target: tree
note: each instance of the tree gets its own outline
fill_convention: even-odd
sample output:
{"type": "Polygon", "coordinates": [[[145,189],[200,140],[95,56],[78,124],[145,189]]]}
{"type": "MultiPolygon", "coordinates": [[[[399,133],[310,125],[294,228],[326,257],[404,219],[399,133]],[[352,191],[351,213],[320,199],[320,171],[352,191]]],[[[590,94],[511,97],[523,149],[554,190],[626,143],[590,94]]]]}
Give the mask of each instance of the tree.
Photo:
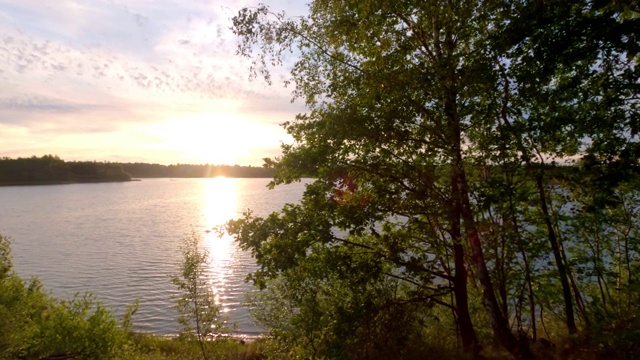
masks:
{"type": "MultiPolygon", "coordinates": [[[[355,235],[366,232],[374,243],[367,248],[395,264],[403,279],[420,287],[451,282],[456,296],[456,309],[464,349],[478,353],[478,341],[470,319],[467,303],[467,273],[463,246],[468,246],[494,330],[511,352],[519,352],[516,341],[498,307],[484,257],[470,203],[463,153],[463,129],[474,125],[471,116],[478,105],[474,99],[482,90],[482,70],[490,62],[481,52],[483,33],[489,25],[484,7],[492,4],[470,1],[453,4],[438,3],[338,2],[319,1],[312,4],[309,18],[296,23],[279,18],[277,23],[257,23],[258,15],[267,15],[265,7],[253,12],[247,10],[236,19],[236,32],[247,37],[241,51],[249,51],[256,40],[267,40],[263,45],[271,46],[270,38],[286,44],[299,39],[303,57],[292,70],[298,93],[304,96],[312,112],[285,126],[297,141],[297,146],[286,148],[279,169],[302,172],[295,162],[304,159],[304,165],[319,169],[316,197],[336,204],[325,204],[328,244],[350,241],[349,237],[337,238],[330,235],[332,225],[355,235]],[[436,255],[453,251],[453,263],[436,255]],[[366,206],[353,216],[353,209],[366,200],[366,206]],[[337,200],[330,195],[335,188],[343,192],[337,200]],[[376,228],[377,223],[386,223],[381,234],[376,228]],[[406,221],[387,220],[402,216],[406,221]],[[262,34],[259,39],[251,34],[262,34]]],[[[281,170],[281,179],[285,181],[292,178],[281,170]]],[[[444,295],[436,290],[435,297],[444,295]]]]}
{"type": "Polygon", "coordinates": [[[10,239],[0,234],[0,280],[4,279],[12,275],[13,267],[10,244],[10,239]]]}
{"type": "Polygon", "coordinates": [[[376,286],[391,281],[402,289],[382,303],[426,305],[413,313],[418,317],[427,313],[430,306],[443,305],[453,310],[464,352],[480,357],[480,342],[469,309],[469,273],[480,289],[482,303],[492,330],[504,348],[517,357],[531,358],[526,341],[519,341],[511,330],[509,308],[511,287],[506,280],[513,272],[514,262],[505,263],[507,251],[520,254],[524,266],[532,320],[535,327],[535,307],[532,264],[548,254],[542,244],[533,252],[524,239],[528,236],[540,237],[529,228],[543,229],[559,272],[569,333],[577,331],[572,309],[580,294],[570,271],[567,253],[563,249],[558,218],[553,212],[547,161],[592,152],[604,155],[599,149],[612,149],[615,157],[632,144],[627,133],[635,134],[637,71],[624,70],[624,62],[636,58],[633,20],[622,20],[620,7],[587,1],[555,2],[527,1],[349,1],[318,0],[311,3],[308,16],[291,20],[266,8],[244,9],[234,19],[234,31],[242,38],[238,53],[254,58],[254,74],[262,74],[270,82],[268,64],[280,64],[283,52],[292,50],[299,56],[291,71],[294,95],[305,100],[310,111],[283,125],[296,141],[283,147],[283,156],[270,163],[277,169],[273,185],[293,181],[312,172],[317,179],[309,185],[300,204],[288,206],[264,219],[249,215],[230,224],[229,229],[246,249],[251,249],[261,268],[251,276],[259,286],[268,286],[273,279],[286,279],[303,274],[309,279],[328,280],[350,262],[330,263],[335,256],[320,256],[346,251],[367,258],[374,270],[361,280],[376,286]],[[526,187],[536,190],[537,200],[531,205],[524,205],[519,194],[526,187]],[[594,73],[620,91],[604,91],[593,82],[594,73]],[[596,23],[617,31],[617,35],[591,30],[596,23]],[[492,183],[504,185],[502,197],[488,190],[492,183]],[[487,251],[498,238],[504,251],[487,251]],[[585,34],[578,43],[569,42],[578,34],[585,34]],[[604,119],[615,126],[608,128],[597,121],[604,119]],[[560,55],[547,57],[562,44],[560,55]],[[581,146],[583,139],[591,140],[591,146],[581,146]]]}
{"type": "Polygon", "coordinates": [[[196,233],[184,238],[182,246],[182,261],[179,274],[172,277],[171,282],[179,288],[180,294],[175,300],[179,316],[178,321],[182,327],[180,334],[189,338],[195,337],[199,345],[203,358],[208,360],[206,348],[207,341],[225,331],[224,321],[220,316],[220,307],[216,304],[214,293],[205,278],[208,261],[208,252],[200,248],[201,238],[196,233]]]}
{"type": "MultiPolygon", "coordinates": [[[[504,18],[505,30],[494,47],[494,61],[499,74],[495,93],[500,97],[499,106],[492,110],[497,118],[503,150],[499,162],[518,162],[525,166],[535,185],[539,210],[561,283],[568,331],[575,334],[577,330],[573,307],[575,302],[588,323],[578,288],[575,283],[562,242],[561,228],[554,219],[551,209],[552,193],[547,164],[568,157],[588,156],[602,159],[613,172],[621,156],[627,159],[627,165],[637,162],[637,157],[630,161],[628,154],[634,153],[638,145],[638,58],[637,17],[633,15],[633,6],[624,2],[594,1],[514,2],[518,11],[504,18]]],[[[606,197],[612,197],[611,186],[603,186],[600,193],[606,197]]],[[[573,186],[565,182],[567,189],[573,186]]],[[[626,177],[613,176],[621,180],[626,177]]]]}

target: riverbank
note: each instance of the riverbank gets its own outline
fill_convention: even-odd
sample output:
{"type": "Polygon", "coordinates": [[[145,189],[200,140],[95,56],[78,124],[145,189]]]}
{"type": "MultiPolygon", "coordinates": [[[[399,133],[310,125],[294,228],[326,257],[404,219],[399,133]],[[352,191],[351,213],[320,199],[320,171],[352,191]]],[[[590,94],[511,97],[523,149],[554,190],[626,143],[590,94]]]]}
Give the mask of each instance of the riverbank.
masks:
{"type": "MultiPolygon", "coordinates": [[[[185,339],[178,337],[166,337],[149,334],[132,333],[128,336],[135,350],[135,355],[131,358],[138,359],[167,360],[172,359],[203,359],[202,349],[197,341],[185,339]]],[[[208,359],[251,360],[265,359],[270,344],[268,339],[258,339],[254,341],[246,341],[229,337],[222,337],[205,343],[205,350],[208,359]]]]}
{"type": "Polygon", "coordinates": [[[81,181],[67,180],[54,180],[46,181],[48,180],[38,181],[26,181],[4,182],[0,182],[0,186],[30,186],[53,185],[58,185],[81,184],[104,183],[118,182],[122,182],[141,181],[141,179],[128,179],[126,180],[85,180],[81,181]]]}

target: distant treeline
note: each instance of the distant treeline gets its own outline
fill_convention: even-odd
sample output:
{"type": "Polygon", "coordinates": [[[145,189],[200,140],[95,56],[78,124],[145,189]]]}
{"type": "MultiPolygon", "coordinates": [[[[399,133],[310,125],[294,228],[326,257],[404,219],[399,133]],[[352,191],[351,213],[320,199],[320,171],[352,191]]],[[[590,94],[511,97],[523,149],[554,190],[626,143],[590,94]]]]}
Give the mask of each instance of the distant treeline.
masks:
{"type": "Polygon", "coordinates": [[[0,185],[35,184],[53,184],[64,183],[130,181],[132,177],[123,170],[122,165],[113,163],[95,162],[87,162],[65,161],[54,155],[45,155],[41,157],[34,156],[27,158],[21,158],[13,159],[6,157],[0,157],[0,185]]]}
{"type": "Polygon", "coordinates": [[[215,177],[221,176],[235,178],[272,178],[274,174],[274,170],[260,167],[232,165],[196,165],[188,164],[166,165],[142,163],[121,163],[122,168],[133,177],[138,178],[192,178],[215,177]]]}
{"type": "Polygon", "coordinates": [[[86,161],[65,161],[54,155],[45,155],[41,157],[16,158],[0,157],[0,185],[37,184],[48,184],[90,182],[129,181],[133,178],[193,178],[216,177],[221,176],[239,178],[272,178],[274,170],[259,167],[231,165],[192,165],[188,164],[166,165],[142,163],[121,163],[86,161]]]}

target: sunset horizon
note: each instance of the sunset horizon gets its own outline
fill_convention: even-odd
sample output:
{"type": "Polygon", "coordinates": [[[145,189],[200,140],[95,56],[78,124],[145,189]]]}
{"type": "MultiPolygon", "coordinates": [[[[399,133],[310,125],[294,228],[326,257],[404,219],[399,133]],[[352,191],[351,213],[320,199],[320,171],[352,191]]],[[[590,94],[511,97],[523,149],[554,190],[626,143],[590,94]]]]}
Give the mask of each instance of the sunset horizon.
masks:
{"type": "MultiPolygon", "coordinates": [[[[232,0],[205,4],[193,1],[150,4],[135,1],[122,4],[99,1],[89,5],[65,2],[53,6],[34,1],[13,1],[0,8],[0,15],[6,20],[0,23],[0,56],[7,64],[0,74],[0,140],[0,156],[15,158],[53,154],[67,161],[142,162],[168,165],[181,163],[262,166],[262,158],[279,156],[280,144],[292,141],[280,124],[307,110],[301,102],[291,103],[291,88],[284,88],[283,81],[288,77],[286,68],[274,73],[274,84],[270,86],[260,79],[249,80],[250,61],[236,55],[237,40],[230,29],[232,17],[246,4],[232,0]]],[[[289,1],[270,1],[271,5],[294,14],[306,11],[305,5],[289,1]]]]}

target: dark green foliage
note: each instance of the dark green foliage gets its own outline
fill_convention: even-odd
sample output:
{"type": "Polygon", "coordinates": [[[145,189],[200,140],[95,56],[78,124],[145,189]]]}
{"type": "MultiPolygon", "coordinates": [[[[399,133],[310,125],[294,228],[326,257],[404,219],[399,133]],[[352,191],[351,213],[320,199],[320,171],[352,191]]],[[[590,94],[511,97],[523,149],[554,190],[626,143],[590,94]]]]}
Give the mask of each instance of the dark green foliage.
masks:
{"type": "Polygon", "coordinates": [[[241,166],[237,165],[207,165],[185,164],[167,165],[140,163],[121,163],[122,166],[126,172],[137,178],[200,178],[217,177],[221,176],[235,178],[271,178],[273,175],[273,170],[265,167],[241,166]]]}
{"type": "MultiPolygon", "coordinates": [[[[186,339],[161,337],[148,334],[135,333],[131,337],[136,351],[124,359],[139,360],[202,360],[202,355],[198,341],[184,341],[186,339]]],[[[267,339],[261,339],[248,343],[234,339],[224,338],[210,343],[208,349],[208,357],[212,359],[221,360],[260,360],[266,359],[265,353],[271,344],[267,339]]],[[[280,357],[281,360],[287,359],[280,357]]]]}
{"type": "Polygon", "coordinates": [[[0,280],[3,280],[7,278],[12,275],[13,267],[10,244],[10,239],[0,234],[0,280]]]}
{"type": "MultiPolygon", "coordinates": [[[[295,181],[307,173],[317,174],[298,205],[289,205],[263,219],[247,214],[227,227],[243,247],[253,253],[260,267],[250,277],[264,292],[256,301],[259,319],[286,348],[303,357],[370,358],[391,348],[399,358],[415,344],[424,349],[433,338],[429,321],[434,313],[452,326],[445,330],[458,335],[460,352],[478,359],[497,343],[515,358],[532,358],[529,343],[536,345],[541,337],[602,338],[603,343],[575,341],[560,357],[577,355],[587,347],[607,347],[615,332],[624,332],[622,349],[631,349],[638,340],[637,303],[638,232],[639,102],[640,69],[638,65],[640,17],[633,2],[573,0],[541,1],[383,1],[312,0],[307,17],[289,18],[264,6],[242,9],[234,19],[234,30],[241,38],[237,53],[253,59],[253,75],[261,75],[271,83],[270,67],[281,65],[288,51],[298,55],[290,70],[295,97],[305,101],[309,111],[283,124],[295,141],[283,147],[283,156],[267,162],[277,170],[273,185],[295,181]],[[406,332],[383,320],[393,316],[407,325],[406,332]],[[394,335],[386,337],[378,329],[386,329],[394,335]]],[[[550,347],[542,352],[547,358],[555,353],[550,347]]]]}
{"type": "Polygon", "coordinates": [[[122,181],[127,181],[131,180],[131,176],[123,170],[122,166],[118,164],[91,162],[65,162],[56,156],[50,155],[46,155],[39,158],[34,156],[30,158],[22,158],[14,159],[4,158],[0,159],[0,185],[64,183],[83,182],[122,181]]]}
{"type": "Polygon", "coordinates": [[[0,185],[73,183],[80,182],[128,181],[132,178],[206,178],[219,176],[237,178],[271,178],[274,174],[274,169],[267,167],[260,167],[232,165],[205,165],[185,164],[167,165],[140,163],[126,163],[65,161],[54,155],[45,155],[39,158],[35,156],[28,158],[0,158],[0,185]]]}
{"type": "Polygon", "coordinates": [[[281,343],[283,352],[298,356],[312,358],[358,358],[381,359],[392,357],[399,359],[417,357],[417,352],[405,353],[408,348],[418,350],[423,343],[420,338],[422,319],[415,314],[426,313],[430,306],[421,301],[408,300],[402,290],[403,284],[394,279],[384,278],[382,269],[376,265],[376,258],[338,247],[315,248],[303,264],[285,272],[281,278],[267,283],[267,289],[254,295],[250,301],[254,316],[260,324],[268,328],[273,336],[281,343]]]}
{"type": "MultiPolygon", "coordinates": [[[[61,357],[92,359],[114,359],[125,353],[127,343],[125,333],[112,313],[91,295],[77,296],[70,301],[59,301],[46,293],[36,278],[26,282],[13,273],[9,256],[0,258],[0,266],[8,270],[0,279],[0,359],[43,359],[49,357],[61,357]]],[[[8,254],[9,240],[0,234],[0,253],[8,254]]]]}

